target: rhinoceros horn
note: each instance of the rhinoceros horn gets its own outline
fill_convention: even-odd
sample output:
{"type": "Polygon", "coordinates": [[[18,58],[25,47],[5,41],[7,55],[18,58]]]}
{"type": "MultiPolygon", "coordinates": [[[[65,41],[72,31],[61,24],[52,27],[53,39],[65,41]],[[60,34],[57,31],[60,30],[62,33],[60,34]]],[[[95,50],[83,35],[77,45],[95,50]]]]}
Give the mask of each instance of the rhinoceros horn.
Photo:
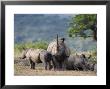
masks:
{"type": "Polygon", "coordinates": [[[59,51],[59,47],[58,38],[58,33],[57,35],[57,51],[59,51]]]}

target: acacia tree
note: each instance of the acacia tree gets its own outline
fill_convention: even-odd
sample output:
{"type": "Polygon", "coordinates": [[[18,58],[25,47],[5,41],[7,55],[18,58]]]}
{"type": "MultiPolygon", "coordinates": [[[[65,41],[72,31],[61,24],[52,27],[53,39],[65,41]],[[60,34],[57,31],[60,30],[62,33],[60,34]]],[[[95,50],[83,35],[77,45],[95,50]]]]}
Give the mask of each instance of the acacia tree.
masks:
{"type": "Polygon", "coordinates": [[[86,33],[83,32],[87,30],[92,30],[93,34],[92,37],[93,35],[94,40],[97,40],[97,15],[95,14],[81,14],[79,15],[75,15],[75,17],[73,17],[70,23],[70,26],[68,30],[69,36],[70,37],[75,37],[77,36],[86,37],[84,38],[89,37],[86,33]]]}

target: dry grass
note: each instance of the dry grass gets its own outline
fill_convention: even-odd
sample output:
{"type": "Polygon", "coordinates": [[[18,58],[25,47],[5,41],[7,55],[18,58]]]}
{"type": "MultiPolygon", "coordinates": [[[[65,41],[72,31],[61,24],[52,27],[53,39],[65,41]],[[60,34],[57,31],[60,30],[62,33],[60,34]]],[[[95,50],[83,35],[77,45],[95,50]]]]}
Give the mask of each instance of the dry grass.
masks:
{"type": "Polygon", "coordinates": [[[49,70],[51,71],[47,70],[44,70],[44,67],[38,66],[37,65],[35,70],[29,68],[31,67],[27,66],[26,66],[14,64],[14,75],[17,76],[96,76],[96,73],[93,71],[59,71],[49,70]]]}

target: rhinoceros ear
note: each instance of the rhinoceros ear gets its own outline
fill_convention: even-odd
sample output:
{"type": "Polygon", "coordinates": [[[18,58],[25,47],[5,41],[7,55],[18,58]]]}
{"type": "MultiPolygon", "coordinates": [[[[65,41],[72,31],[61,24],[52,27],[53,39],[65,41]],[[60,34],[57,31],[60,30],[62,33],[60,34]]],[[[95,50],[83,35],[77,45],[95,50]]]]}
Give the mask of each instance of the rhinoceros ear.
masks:
{"type": "Polygon", "coordinates": [[[63,38],[59,39],[62,40],[63,43],[65,40],[65,38],[63,38]]]}
{"type": "Polygon", "coordinates": [[[82,57],[85,58],[86,58],[85,54],[82,54],[82,57]]]}
{"type": "Polygon", "coordinates": [[[89,55],[88,59],[92,58],[91,57],[91,55],[89,55]]]}

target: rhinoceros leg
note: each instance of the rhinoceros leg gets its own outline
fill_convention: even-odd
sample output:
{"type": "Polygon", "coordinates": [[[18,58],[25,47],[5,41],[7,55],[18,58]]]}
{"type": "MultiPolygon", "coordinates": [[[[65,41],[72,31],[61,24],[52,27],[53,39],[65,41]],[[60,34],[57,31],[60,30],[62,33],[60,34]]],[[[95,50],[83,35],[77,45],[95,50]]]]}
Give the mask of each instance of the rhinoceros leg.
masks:
{"type": "Polygon", "coordinates": [[[30,62],[31,69],[35,69],[35,63],[30,59],[29,58],[30,62]]]}
{"type": "Polygon", "coordinates": [[[33,60],[29,59],[31,68],[32,70],[32,61],[33,60]]]}
{"type": "Polygon", "coordinates": [[[54,69],[55,71],[56,69],[56,63],[57,65],[56,60],[54,55],[52,61],[52,62],[54,69]]]}
{"type": "Polygon", "coordinates": [[[57,60],[56,63],[56,70],[62,70],[62,62],[57,60]]]}
{"type": "Polygon", "coordinates": [[[62,61],[60,56],[57,56],[55,57],[56,61],[56,69],[58,70],[62,70],[62,61]]]}
{"type": "Polygon", "coordinates": [[[35,64],[36,63],[32,62],[32,69],[35,69],[35,64]]]}
{"type": "Polygon", "coordinates": [[[59,70],[59,63],[60,62],[56,61],[56,66],[55,70],[59,70]]]}
{"type": "Polygon", "coordinates": [[[62,64],[64,63],[60,62],[59,63],[59,70],[62,70],[62,64]]]}
{"type": "Polygon", "coordinates": [[[58,70],[59,67],[57,66],[59,66],[57,61],[55,60],[54,70],[58,70]]]}
{"type": "Polygon", "coordinates": [[[45,60],[44,67],[45,65],[45,70],[47,70],[47,62],[45,60]]]}
{"type": "Polygon", "coordinates": [[[50,70],[54,67],[51,65],[51,61],[48,62],[49,66],[49,70],[50,70]]]}
{"type": "Polygon", "coordinates": [[[67,66],[67,64],[68,60],[66,59],[65,59],[62,64],[62,70],[66,70],[67,66]]]}

